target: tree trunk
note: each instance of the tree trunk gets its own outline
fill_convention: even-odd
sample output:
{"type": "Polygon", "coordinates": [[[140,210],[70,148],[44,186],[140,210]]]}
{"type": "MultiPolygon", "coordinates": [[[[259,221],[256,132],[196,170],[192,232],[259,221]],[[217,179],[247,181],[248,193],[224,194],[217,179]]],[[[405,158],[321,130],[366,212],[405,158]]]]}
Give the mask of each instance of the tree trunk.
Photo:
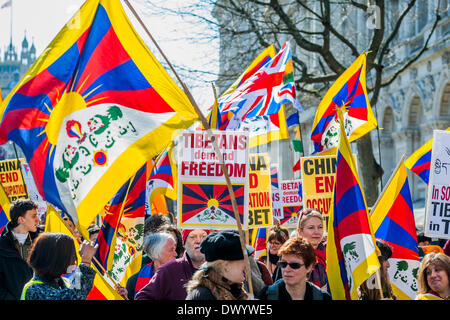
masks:
{"type": "Polygon", "coordinates": [[[358,160],[360,171],[360,178],[364,192],[364,193],[368,208],[369,207],[373,206],[379,195],[378,188],[378,184],[382,176],[383,172],[382,168],[375,160],[372,146],[372,142],[370,132],[362,137],[357,140],[358,160]]]}

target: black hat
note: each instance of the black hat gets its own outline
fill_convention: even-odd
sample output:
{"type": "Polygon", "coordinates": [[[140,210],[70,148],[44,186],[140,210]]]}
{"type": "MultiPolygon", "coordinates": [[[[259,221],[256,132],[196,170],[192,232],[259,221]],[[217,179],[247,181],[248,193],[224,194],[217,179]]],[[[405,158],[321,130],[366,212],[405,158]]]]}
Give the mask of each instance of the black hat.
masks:
{"type": "MultiPolygon", "coordinates": [[[[228,260],[226,261],[240,260],[244,259],[243,253],[241,247],[240,239],[238,231],[234,230],[225,230],[218,232],[214,232],[210,234],[202,241],[200,246],[200,250],[205,256],[205,260],[208,262],[219,260],[228,260]]],[[[254,252],[254,248],[252,246],[246,245],[247,254],[250,255],[254,252]]]]}

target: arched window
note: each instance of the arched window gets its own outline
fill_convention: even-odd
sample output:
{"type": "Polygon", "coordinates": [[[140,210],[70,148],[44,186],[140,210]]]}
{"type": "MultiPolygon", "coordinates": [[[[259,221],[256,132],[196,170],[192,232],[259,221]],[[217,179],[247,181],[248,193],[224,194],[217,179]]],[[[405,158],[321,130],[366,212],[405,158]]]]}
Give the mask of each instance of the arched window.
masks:
{"type": "Polygon", "coordinates": [[[440,102],[439,111],[439,117],[445,119],[450,119],[450,83],[447,83],[444,88],[440,102]]]}

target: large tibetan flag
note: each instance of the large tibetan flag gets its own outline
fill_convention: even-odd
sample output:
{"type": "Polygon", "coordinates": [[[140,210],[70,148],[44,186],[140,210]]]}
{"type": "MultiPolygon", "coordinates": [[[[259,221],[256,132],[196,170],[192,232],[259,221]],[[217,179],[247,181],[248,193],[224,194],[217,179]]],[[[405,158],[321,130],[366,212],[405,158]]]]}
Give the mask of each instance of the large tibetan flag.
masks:
{"type": "Polygon", "coordinates": [[[341,133],[337,153],[337,163],[332,207],[329,214],[328,232],[326,254],[326,268],[328,279],[328,287],[333,299],[338,300],[358,300],[358,287],[380,268],[375,240],[367,210],[367,207],[348,140],[344,129],[342,112],[339,108],[338,112],[341,133]]]}
{"type": "Polygon", "coordinates": [[[147,197],[151,204],[155,199],[157,195],[164,195],[174,200],[177,200],[176,184],[177,170],[175,162],[174,155],[173,145],[172,145],[163,151],[156,161],[151,171],[150,176],[147,183],[147,197]]]}
{"type": "Polygon", "coordinates": [[[246,119],[258,116],[269,115],[279,112],[280,106],[287,103],[293,103],[295,108],[299,110],[303,110],[297,99],[293,74],[293,65],[291,52],[289,42],[285,42],[278,54],[259,68],[256,72],[246,79],[241,79],[242,83],[235,89],[229,93],[221,96],[218,101],[221,114],[229,112],[233,114],[227,125],[227,129],[238,129],[242,121],[246,119]]]}
{"type": "Polygon", "coordinates": [[[412,201],[407,176],[407,171],[402,159],[398,168],[394,172],[391,179],[376,204],[370,216],[374,232],[376,238],[385,241],[392,249],[392,256],[389,260],[390,264],[388,271],[393,290],[396,296],[402,300],[406,300],[415,299],[418,287],[417,279],[417,275],[420,263],[412,201]]]}
{"type": "Polygon", "coordinates": [[[96,242],[99,246],[96,253],[94,264],[99,272],[104,273],[103,270],[107,272],[109,277],[125,286],[128,278],[132,275],[140,270],[144,232],[146,171],[148,165],[144,165],[118,192],[111,200],[109,206],[96,242]]]}
{"type": "MultiPolygon", "coordinates": [[[[421,147],[412,154],[405,162],[405,166],[417,175],[427,184],[429,183],[429,179],[431,158],[433,139],[430,139],[421,147]]],[[[450,127],[445,130],[448,131],[450,130],[450,127]]]]}
{"type": "Polygon", "coordinates": [[[336,106],[345,107],[346,112],[344,113],[345,129],[349,143],[355,140],[377,127],[377,121],[371,109],[366,87],[366,53],[362,53],[355,61],[335,82],[327,92],[318,106],[312,127],[311,136],[314,146],[314,153],[324,152],[337,146],[339,137],[339,125],[336,112],[336,106]]]}
{"type": "Polygon", "coordinates": [[[11,140],[17,143],[24,152],[30,167],[39,192],[45,200],[61,210],[70,214],[85,236],[87,228],[94,218],[119,189],[146,161],[162,151],[170,142],[175,131],[192,125],[198,118],[187,96],[170,77],[146,46],[133,28],[119,0],[87,0],[73,18],[60,32],[4,101],[1,108],[0,144],[11,140]]]}
{"type": "Polygon", "coordinates": [[[257,259],[267,256],[267,228],[259,228],[255,230],[253,230],[252,239],[252,245],[255,249],[254,258],[257,259]]]}
{"type": "Polygon", "coordinates": [[[3,187],[0,182],[0,235],[6,225],[10,220],[9,214],[10,206],[10,201],[3,187]]]}

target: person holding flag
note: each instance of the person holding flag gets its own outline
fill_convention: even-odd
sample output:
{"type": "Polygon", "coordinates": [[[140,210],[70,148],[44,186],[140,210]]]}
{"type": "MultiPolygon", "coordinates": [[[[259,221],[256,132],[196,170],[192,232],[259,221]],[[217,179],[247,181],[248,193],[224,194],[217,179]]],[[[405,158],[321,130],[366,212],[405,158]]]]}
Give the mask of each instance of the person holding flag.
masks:
{"type": "Polygon", "coordinates": [[[75,281],[74,285],[71,287],[61,275],[73,272],[77,259],[74,242],[73,238],[63,233],[50,233],[46,232],[41,234],[36,238],[27,261],[32,268],[34,272],[33,278],[24,286],[21,296],[21,300],[85,300],[92,287],[96,273],[90,266],[98,246],[92,246],[88,241],[84,241],[80,246],[80,251],[81,261],[78,267],[80,271],[79,282],[75,281]]]}

